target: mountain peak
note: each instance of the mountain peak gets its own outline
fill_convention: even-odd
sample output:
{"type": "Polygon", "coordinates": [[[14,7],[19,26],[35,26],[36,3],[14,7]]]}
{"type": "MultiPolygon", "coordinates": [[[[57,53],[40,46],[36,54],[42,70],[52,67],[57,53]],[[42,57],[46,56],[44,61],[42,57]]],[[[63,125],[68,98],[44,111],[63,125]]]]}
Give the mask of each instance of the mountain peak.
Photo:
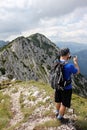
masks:
{"type": "Polygon", "coordinates": [[[1,67],[0,71],[0,75],[4,75],[3,74],[12,76],[14,78],[21,80],[28,80],[33,79],[37,80],[42,79],[45,81],[48,81],[48,72],[52,63],[52,62],[56,56],[56,52],[58,51],[58,47],[47,38],[44,35],[37,33],[27,37],[28,38],[22,36],[15,39],[2,49],[2,51],[0,55],[0,67],[1,67]],[[3,72],[4,70],[4,74],[3,72]]]}

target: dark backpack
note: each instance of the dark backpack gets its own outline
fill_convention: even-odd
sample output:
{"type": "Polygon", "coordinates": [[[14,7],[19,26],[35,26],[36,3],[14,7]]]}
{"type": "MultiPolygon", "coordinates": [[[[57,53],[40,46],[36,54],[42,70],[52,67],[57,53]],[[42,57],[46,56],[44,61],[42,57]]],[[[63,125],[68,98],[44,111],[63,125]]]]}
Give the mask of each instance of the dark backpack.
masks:
{"type": "Polygon", "coordinates": [[[55,89],[59,89],[64,90],[64,87],[70,84],[71,84],[71,77],[70,79],[66,81],[64,78],[63,74],[64,68],[63,70],[65,63],[66,65],[65,61],[64,63],[59,62],[61,61],[56,60],[56,62],[54,62],[54,65],[53,63],[52,68],[50,72],[50,83],[52,88],[55,89]]]}

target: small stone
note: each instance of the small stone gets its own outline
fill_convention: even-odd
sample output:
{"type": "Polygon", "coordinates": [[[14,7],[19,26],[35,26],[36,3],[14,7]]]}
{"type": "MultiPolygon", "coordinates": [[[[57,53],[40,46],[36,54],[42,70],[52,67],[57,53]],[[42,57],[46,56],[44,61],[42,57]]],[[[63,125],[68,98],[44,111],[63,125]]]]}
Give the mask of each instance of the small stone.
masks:
{"type": "Polygon", "coordinates": [[[71,108],[67,110],[68,113],[73,114],[74,114],[74,109],[71,108]]]}

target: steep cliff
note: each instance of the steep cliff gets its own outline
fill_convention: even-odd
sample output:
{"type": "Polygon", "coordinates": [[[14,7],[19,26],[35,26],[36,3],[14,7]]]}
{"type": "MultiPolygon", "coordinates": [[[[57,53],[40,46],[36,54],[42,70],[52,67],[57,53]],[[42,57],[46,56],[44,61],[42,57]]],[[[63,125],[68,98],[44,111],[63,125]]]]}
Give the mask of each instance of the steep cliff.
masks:
{"type": "Polygon", "coordinates": [[[24,37],[19,37],[11,42],[7,45],[2,48],[0,54],[0,75],[4,75],[4,74],[11,78],[15,78],[19,80],[25,80],[36,79],[34,80],[43,79],[44,81],[48,81],[48,77],[50,66],[52,62],[52,61],[55,57],[56,56],[56,52],[59,50],[58,47],[43,35],[37,33],[37,34],[32,35],[26,38],[24,37]]]}

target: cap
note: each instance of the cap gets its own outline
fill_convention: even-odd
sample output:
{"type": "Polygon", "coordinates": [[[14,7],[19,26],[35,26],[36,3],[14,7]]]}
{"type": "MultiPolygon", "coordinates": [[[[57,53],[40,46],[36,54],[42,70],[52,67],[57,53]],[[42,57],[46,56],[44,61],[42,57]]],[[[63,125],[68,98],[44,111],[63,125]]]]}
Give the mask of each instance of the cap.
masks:
{"type": "Polygon", "coordinates": [[[70,52],[69,48],[64,48],[60,49],[60,56],[66,56],[69,52],[70,54],[70,52]]]}

